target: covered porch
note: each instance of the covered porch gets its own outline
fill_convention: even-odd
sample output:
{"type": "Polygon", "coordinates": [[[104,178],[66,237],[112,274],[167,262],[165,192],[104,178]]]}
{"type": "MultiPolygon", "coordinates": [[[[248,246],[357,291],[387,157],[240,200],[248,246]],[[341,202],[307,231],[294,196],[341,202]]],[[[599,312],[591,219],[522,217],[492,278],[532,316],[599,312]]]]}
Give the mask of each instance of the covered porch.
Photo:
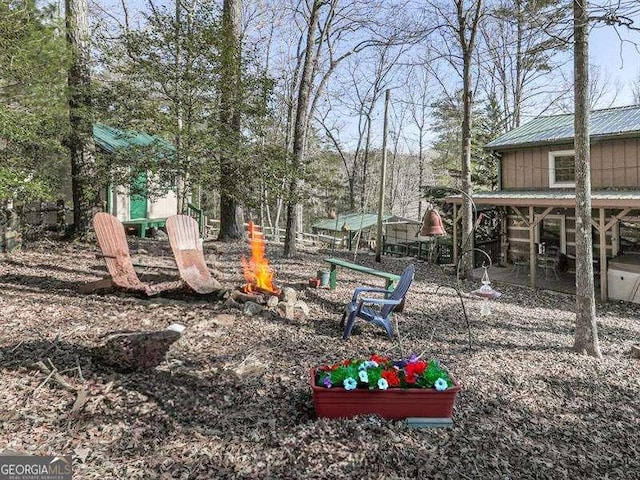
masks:
{"type": "MultiPolygon", "coordinates": [[[[492,268],[497,281],[500,275],[510,276],[511,280],[517,279],[515,271],[523,271],[519,275],[526,276],[529,287],[550,286],[551,282],[557,282],[560,291],[568,291],[567,283],[573,281],[573,292],[575,292],[575,192],[565,190],[557,191],[504,191],[473,194],[474,204],[498,207],[502,212],[502,220],[499,225],[501,236],[501,268],[492,268]],[[560,260],[550,269],[542,269],[547,243],[558,249],[560,260]]],[[[640,225],[640,191],[592,191],[592,233],[594,256],[594,281],[602,301],[608,300],[607,272],[609,261],[621,253],[620,222],[632,222],[640,225]]],[[[461,230],[459,227],[462,197],[452,196],[446,200],[454,206],[454,228],[453,232],[454,258],[457,263],[459,253],[457,247],[461,230]]]]}
{"type": "MultiPolygon", "coordinates": [[[[529,267],[509,263],[508,265],[493,265],[487,270],[492,283],[517,285],[522,286],[530,286],[529,273],[529,267]]],[[[537,273],[538,283],[538,288],[574,295],[576,290],[575,281],[575,272],[571,271],[558,272],[557,276],[550,272],[541,271],[539,268],[537,273]]],[[[483,268],[477,268],[473,270],[474,278],[480,279],[484,271],[483,268]]],[[[596,275],[594,284],[597,298],[599,298],[600,284],[598,277],[596,275]]]]}

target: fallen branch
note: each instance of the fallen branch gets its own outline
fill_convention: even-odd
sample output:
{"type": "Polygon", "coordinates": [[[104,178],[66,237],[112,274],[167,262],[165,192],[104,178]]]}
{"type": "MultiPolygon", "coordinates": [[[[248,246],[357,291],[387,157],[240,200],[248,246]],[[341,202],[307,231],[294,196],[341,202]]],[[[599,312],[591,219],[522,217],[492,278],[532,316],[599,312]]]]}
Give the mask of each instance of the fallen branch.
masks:
{"type": "Polygon", "coordinates": [[[82,410],[88,399],[88,394],[86,389],[82,388],[77,391],[77,396],[72,408],[69,413],[70,416],[74,417],[82,410]]]}
{"type": "Polygon", "coordinates": [[[59,374],[58,370],[52,363],[50,359],[48,360],[52,368],[47,367],[42,361],[37,361],[36,366],[40,371],[48,376],[45,380],[36,390],[36,391],[45,384],[52,378],[58,385],[70,391],[75,392],[78,390],[71,385],[59,374]]]}
{"type": "MultiPolygon", "coordinates": [[[[88,399],[88,394],[86,388],[77,388],[70,384],[60,375],[59,371],[49,358],[47,358],[49,365],[48,367],[43,361],[38,361],[35,365],[41,372],[47,375],[46,379],[33,391],[33,396],[45,385],[52,379],[61,387],[76,394],[76,399],[69,413],[70,416],[75,417],[84,407],[88,399]]],[[[82,379],[82,374],[80,366],[78,361],[78,366],[68,370],[78,370],[80,378],[82,379]]]]}

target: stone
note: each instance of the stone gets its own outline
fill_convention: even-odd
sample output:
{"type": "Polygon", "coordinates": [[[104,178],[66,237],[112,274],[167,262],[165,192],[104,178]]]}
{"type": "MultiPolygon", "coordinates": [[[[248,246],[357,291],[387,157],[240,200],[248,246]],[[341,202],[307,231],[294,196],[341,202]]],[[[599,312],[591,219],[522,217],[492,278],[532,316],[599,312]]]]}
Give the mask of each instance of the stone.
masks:
{"type": "Polygon", "coordinates": [[[287,302],[280,302],[278,305],[278,309],[281,310],[286,318],[293,318],[295,313],[295,309],[294,304],[287,302]]]}
{"type": "Polygon", "coordinates": [[[252,316],[260,314],[264,309],[265,308],[261,305],[257,303],[250,301],[249,301],[244,304],[243,309],[243,314],[252,316]]]}
{"type": "Polygon", "coordinates": [[[298,300],[295,304],[295,308],[301,310],[305,316],[306,317],[308,317],[310,313],[310,310],[308,306],[304,301],[300,300],[298,300]]]}
{"type": "Polygon", "coordinates": [[[279,301],[278,297],[276,296],[270,296],[267,301],[267,306],[271,307],[275,307],[278,305],[279,301]]]}
{"type": "Polygon", "coordinates": [[[128,333],[119,333],[107,337],[105,344],[95,349],[96,357],[103,363],[120,372],[130,372],[154,368],[164,361],[170,346],[182,336],[176,330],[163,330],[161,331],[148,331],[128,333]]]}
{"type": "Polygon", "coordinates": [[[256,377],[261,375],[267,370],[267,365],[260,360],[252,356],[249,356],[239,365],[233,370],[236,376],[241,379],[245,379],[251,377],[256,377]]]}
{"type": "Polygon", "coordinates": [[[297,294],[295,290],[290,287],[286,287],[282,289],[282,301],[285,302],[295,304],[295,303],[297,299],[297,294]]]}
{"type": "Polygon", "coordinates": [[[223,302],[222,307],[227,309],[228,308],[242,309],[242,305],[234,300],[231,296],[223,302]]]}
{"type": "Polygon", "coordinates": [[[233,325],[235,322],[236,318],[234,315],[230,314],[216,314],[213,319],[213,323],[218,326],[227,327],[233,325]]]}

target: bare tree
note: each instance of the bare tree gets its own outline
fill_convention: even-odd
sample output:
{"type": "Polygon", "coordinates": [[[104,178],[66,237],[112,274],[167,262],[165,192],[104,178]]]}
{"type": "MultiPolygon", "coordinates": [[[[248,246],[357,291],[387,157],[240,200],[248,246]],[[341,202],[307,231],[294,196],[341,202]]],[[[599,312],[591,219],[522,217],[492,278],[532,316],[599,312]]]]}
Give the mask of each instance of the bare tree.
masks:
{"type": "Polygon", "coordinates": [[[430,77],[429,70],[423,66],[412,69],[410,77],[409,91],[409,107],[413,122],[417,129],[418,165],[418,188],[420,198],[418,208],[418,217],[422,219],[423,207],[422,192],[427,180],[426,175],[425,140],[425,136],[427,132],[429,108],[432,102],[432,89],[430,83],[430,77]]]}
{"type": "Polygon", "coordinates": [[[482,30],[485,51],[483,57],[491,60],[482,62],[482,70],[488,74],[489,80],[484,88],[498,99],[505,118],[505,126],[507,130],[520,126],[523,110],[530,101],[541,96],[557,96],[558,91],[564,91],[549,79],[569,60],[559,55],[568,49],[570,44],[568,33],[561,29],[565,20],[565,1],[549,0],[501,0],[489,6],[487,18],[482,30]]]}
{"type": "Polygon", "coordinates": [[[590,22],[601,22],[614,27],[624,27],[630,30],[640,31],[634,24],[633,18],[638,12],[637,5],[620,2],[602,5],[590,4],[588,0],[573,0],[574,64],[575,105],[574,109],[576,200],[576,330],[574,340],[574,350],[587,353],[598,358],[602,357],[599,344],[596,318],[593,276],[593,257],[591,231],[590,132],[589,127],[590,111],[588,53],[588,34],[590,22]]]}
{"type": "Polygon", "coordinates": [[[587,0],[573,0],[574,36],[575,117],[575,147],[576,237],[576,329],[574,343],[574,349],[580,352],[584,351],[601,359],[597,330],[594,293],[592,240],[591,235],[591,197],[589,125],[590,111],[588,81],[588,35],[589,21],[587,0]]]}
{"type": "Polygon", "coordinates": [[[410,31],[408,19],[389,21],[396,9],[380,0],[370,0],[358,2],[350,2],[338,0],[327,0],[320,2],[306,0],[312,3],[308,11],[312,14],[304,16],[304,37],[299,41],[299,46],[304,46],[303,52],[298,56],[299,62],[293,80],[297,94],[290,101],[293,121],[287,123],[293,125],[292,146],[292,164],[289,173],[299,177],[294,181],[290,181],[287,196],[287,217],[293,212],[291,202],[295,203],[294,223],[287,218],[287,231],[285,241],[285,255],[293,255],[296,247],[290,245],[302,227],[302,203],[299,199],[304,192],[304,176],[309,159],[305,155],[311,127],[311,121],[320,99],[325,93],[329,81],[338,67],[347,59],[371,47],[380,45],[402,43],[410,31]],[[304,128],[300,133],[301,137],[297,138],[296,129],[304,124],[304,128]],[[308,99],[301,97],[300,93],[308,89],[308,99]],[[312,16],[317,8],[319,17],[317,21],[312,16]],[[305,115],[306,119],[298,120],[298,113],[305,115]],[[384,11],[390,13],[384,18],[380,17],[384,11]],[[300,101],[306,103],[305,108],[301,108],[300,101]],[[313,60],[306,69],[308,58],[313,60]],[[314,22],[316,26],[314,30],[309,29],[314,22]],[[305,79],[305,75],[309,75],[309,84],[305,79]],[[297,151],[296,140],[301,150],[297,151]],[[296,229],[293,233],[289,229],[296,229]]]}
{"type": "MultiPolygon", "coordinates": [[[[608,72],[602,70],[598,65],[590,65],[588,79],[589,101],[590,109],[603,108],[608,108],[614,105],[617,99],[619,94],[622,90],[622,86],[619,81],[612,81],[608,72]]],[[[566,93],[556,100],[554,109],[563,113],[572,114],[575,108],[574,95],[574,79],[573,75],[569,78],[566,77],[563,88],[566,93]]]]}
{"type": "Polygon", "coordinates": [[[634,104],[640,104],[640,72],[637,73],[636,79],[631,82],[631,90],[634,104]]]}
{"type": "Polygon", "coordinates": [[[373,47],[368,56],[361,56],[348,63],[343,75],[338,77],[339,83],[346,86],[333,93],[334,100],[326,103],[324,112],[317,117],[330,141],[341,156],[349,190],[349,207],[352,212],[358,208],[363,211],[371,207],[369,201],[372,179],[371,172],[373,157],[373,138],[375,114],[382,94],[391,81],[398,60],[405,50],[402,46],[396,47],[390,43],[373,47]],[[357,130],[355,134],[355,144],[351,152],[346,153],[343,144],[345,135],[340,135],[341,128],[338,123],[341,116],[338,112],[357,118],[357,130]],[[333,114],[334,124],[330,126],[327,119],[329,114],[333,114]],[[336,109],[332,111],[334,104],[336,109]]]}
{"type": "Polygon", "coordinates": [[[303,167],[304,157],[305,138],[307,129],[308,113],[313,77],[314,64],[317,57],[317,52],[315,48],[316,36],[320,14],[320,10],[327,2],[320,0],[313,0],[311,7],[302,72],[298,92],[298,98],[293,138],[293,148],[291,165],[292,169],[288,187],[289,195],[287,206],[287,223],[283,253],[285,257],[295,256],[296,252],[296,227],[300,213],[298,207],[299,200],[297,197],[301,180],[300,171],[303,167]]]}
{"type": "MultiPolygon", "coordinates": [[[[457,30],[463,65],[463,105],[462,138],[461,181],[462,191],[466,194],[463,199],[462,234],[468,243],[467,248],[473,248],[473,216],[470,196],[471,192],[471,132],[473,97],[471,70],[472,57],[474,52],[479,23],[482,16],[482,0],[475,0],[465,9],[465,0],[455,0],[458,21],[457,30]]],[[[462,268],[460,269],[462,278],[469,276],[473,265],[471,259],[473,255],[465,257],[463,250],[462,268]]]]}
{"type": "Polygon", "coordinates": [[[87,17],[87,0],[66,0],[66,36],[71,55],[71,61],[68,72],[70,133],[67,142],[71,157],[72,177],[72,190],[74,209],[74,227],[76,235],[84,235],[90,231],[93,214],[100,209],[100,197],[96,166],[95,146],[93,136],[93,116],[92,111],[89,36],[87,17]]]}
{"type": "Polygon", "coordinates": [[[238,157],[240,144],[241,126],[241,66],[240,62],[241,44],[241,28],[242,0],[224,0],[223,5],[221,52],[220,93],[220,118],[219,141],[221,146],[220,163],[220,228],[219,239],[225,241],[242,238],[243,232],[243,212],[238,193],[240,183],[243,179],[238,168],[238,157]]]}
{"type": "MultiPolygon", "coordinates": [[[[462,82],[462,99],[463,109],[461,133],[461,189],[463,193],[462,206],[462,233],[463,239],[459,270],[461,278],[466,278],[470,276],[472,267],[472,255],[464,255],[467,251],[473,249],[473,216],[471,200],[471,161],[472,117],[474,90],[472,71],[474,57],[477,44],[480,23],[484,15],[483,0],[454,0],[450,2],[429,2],[436,12],[439,25],[438,33],[442,36],[442,44],[440,48],[444,50],[441,54],[449,63],[461,78],[462,82]],[[453,3],[453,9],[448,8],[453,3]]],[[[443,79],[437,79],[444,85],[443,79]]]]}

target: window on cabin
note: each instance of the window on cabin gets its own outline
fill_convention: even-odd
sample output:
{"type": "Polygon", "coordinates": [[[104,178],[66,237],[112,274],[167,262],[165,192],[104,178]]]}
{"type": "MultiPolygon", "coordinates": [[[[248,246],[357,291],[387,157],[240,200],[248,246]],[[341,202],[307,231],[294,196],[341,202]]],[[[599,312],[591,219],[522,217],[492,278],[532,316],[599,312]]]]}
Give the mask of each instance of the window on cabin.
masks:
{"type": "Polygon", "coordinates": [[[575,187],[575,158],[574,151],[558,151],[549,153],[549,187],[575,187]]]}

